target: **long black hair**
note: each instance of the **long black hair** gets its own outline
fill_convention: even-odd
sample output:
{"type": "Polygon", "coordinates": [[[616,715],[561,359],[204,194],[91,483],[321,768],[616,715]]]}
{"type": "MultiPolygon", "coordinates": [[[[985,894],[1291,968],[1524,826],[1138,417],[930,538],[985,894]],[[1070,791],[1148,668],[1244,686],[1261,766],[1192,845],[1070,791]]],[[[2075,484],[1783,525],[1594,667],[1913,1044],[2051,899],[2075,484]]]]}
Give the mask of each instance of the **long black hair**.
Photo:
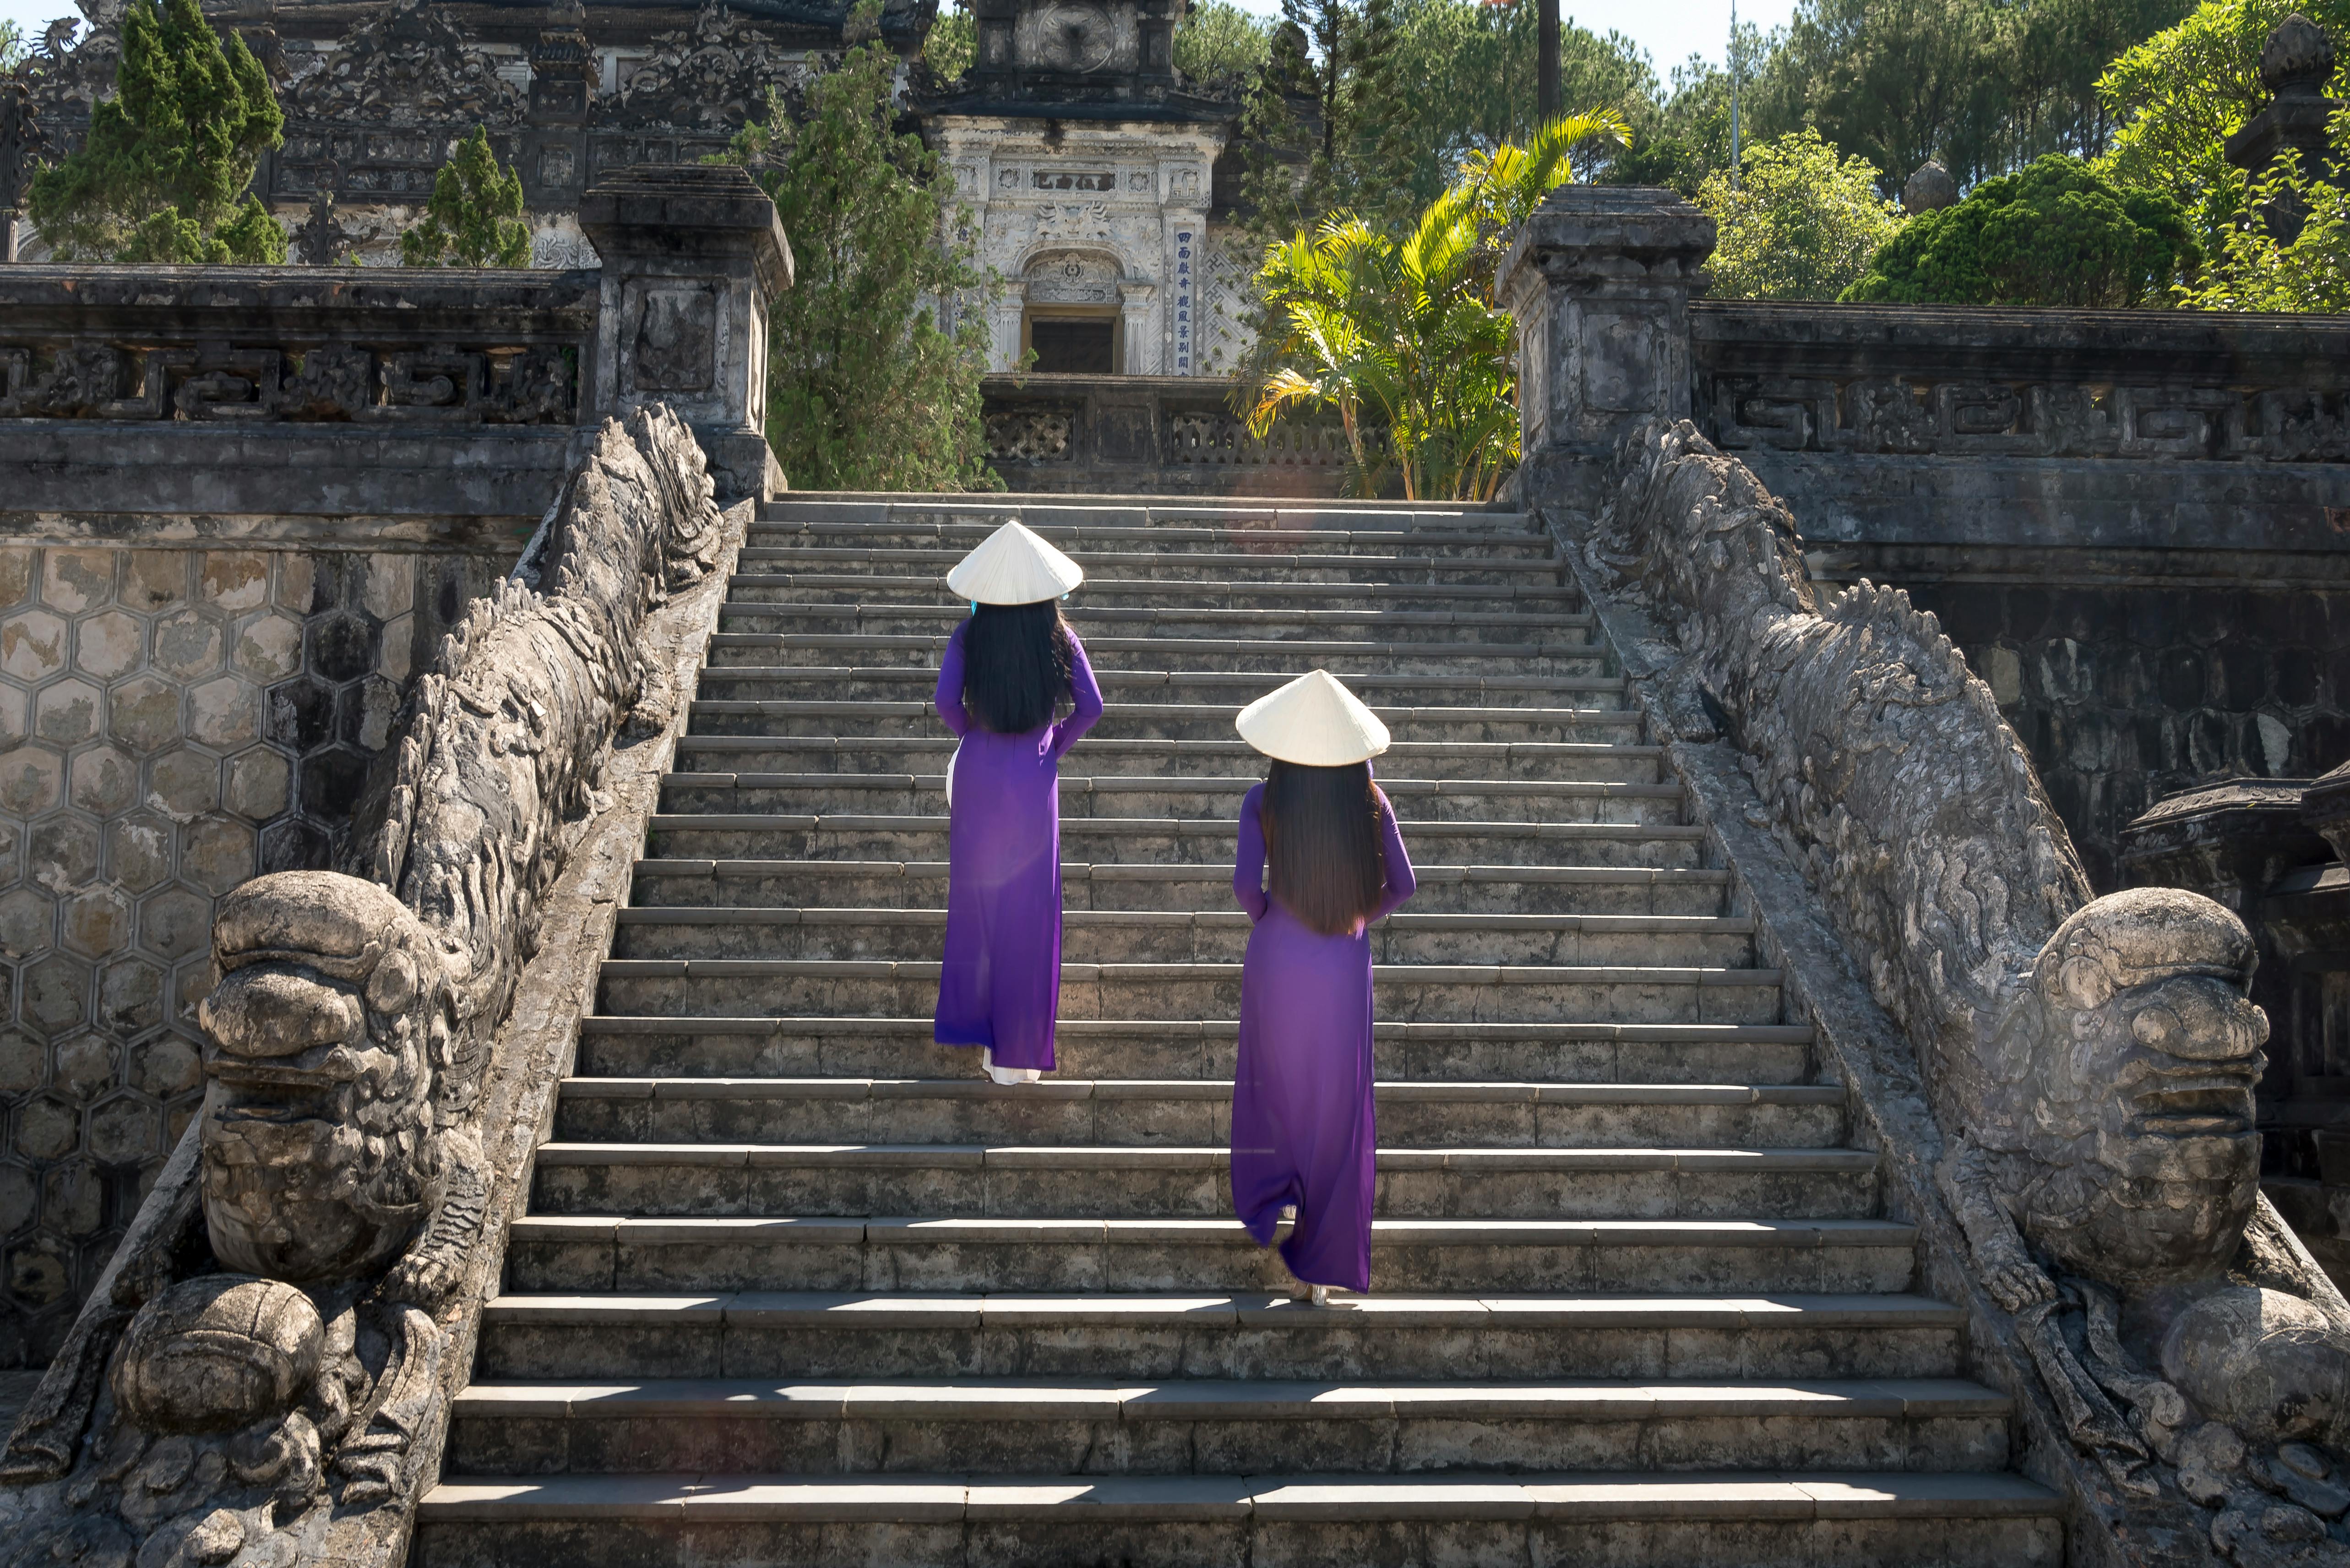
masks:
{"type": "Polygon", "coordinates": [[[1378,832],[1379,803],[1367,762],[1338,766],[1311,766],[1274,761],[1271,764],[1260,811],[1268,856],[1268,891],[1298,920],[1323,935],[1347,935],[1377,908],[1387,877],[1378,832]]]}
{"type": "Polygon", "coordinates": [[[964,701],[973,719],[986,731],[1010,734],[1026,733],[1053,721],[1063,703],[1073,703],[1072,659],[1068,631],[1056,599],[1015,606],[977,605],[965,635],[964,701]]]}

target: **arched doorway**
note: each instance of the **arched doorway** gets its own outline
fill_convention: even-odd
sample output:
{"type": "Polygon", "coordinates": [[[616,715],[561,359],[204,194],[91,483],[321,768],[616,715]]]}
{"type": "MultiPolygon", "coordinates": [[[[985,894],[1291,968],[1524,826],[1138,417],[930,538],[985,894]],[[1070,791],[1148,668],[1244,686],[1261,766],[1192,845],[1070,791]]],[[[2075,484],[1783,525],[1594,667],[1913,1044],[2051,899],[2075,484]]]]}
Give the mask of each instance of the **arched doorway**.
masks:
{"type": "Polygon", "coordinates": [[[1127,371],[1126,333],[1120,328],[1125,293],[1122,268],[1115,257],[1097,252],[1055,250],[1034,257],[1023,271],[1022,352],[1035,355],[1031,369],[1039,373],[1117,374],[1127,371]]]}

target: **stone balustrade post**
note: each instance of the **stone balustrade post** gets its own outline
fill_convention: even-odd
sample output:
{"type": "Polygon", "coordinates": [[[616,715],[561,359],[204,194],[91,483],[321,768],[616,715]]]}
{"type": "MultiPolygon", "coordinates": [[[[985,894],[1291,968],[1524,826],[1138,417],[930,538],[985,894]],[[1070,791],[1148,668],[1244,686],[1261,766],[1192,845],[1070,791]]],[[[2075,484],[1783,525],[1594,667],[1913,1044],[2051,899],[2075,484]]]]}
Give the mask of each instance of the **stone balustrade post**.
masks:
{"type": "Polygon", "coordinates": [[[793,279],[793,257],[772,201],[740,166],[631,167],[592,187],[582,199],[578,221],[603,263],[589,411],[599,418],[653,402],[667,402],[690,422],[703,448],[722,501],[772,496],[786,485],[764,437],[768,305],[793,279]]]}
{"type": "Polygon", "coordinates": [[[1669,190],[1574,185],[1554,190],[1523,226],[1503,262],[1499,293],[1518,323],[1523,453],[1519,492],[1532,504],[1594,506],[1599,470],[1624,430],[1650,416],[1687,417],[1691,406],[1690,301],[1704,293],[1709,279],[1700,269],[1715,244],[1713,220],[1669,190]]]}

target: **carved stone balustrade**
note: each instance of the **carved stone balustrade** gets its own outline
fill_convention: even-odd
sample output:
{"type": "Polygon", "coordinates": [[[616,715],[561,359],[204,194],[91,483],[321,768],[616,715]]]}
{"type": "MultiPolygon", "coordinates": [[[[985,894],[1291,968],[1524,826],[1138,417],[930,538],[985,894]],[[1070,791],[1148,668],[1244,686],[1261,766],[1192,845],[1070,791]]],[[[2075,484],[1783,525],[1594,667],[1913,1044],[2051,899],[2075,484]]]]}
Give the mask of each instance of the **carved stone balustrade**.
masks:
{"type": "Polygon", "coordinates": [[[992,464],[1012,490],[1025,492],[1325,496],[1341,493],[1349,453],[1336,421],[1286,417],[1260,441],[1231,406],[1231,383],[1204,378],[1004,374],[983,381],[983,410],[992,464]]]}

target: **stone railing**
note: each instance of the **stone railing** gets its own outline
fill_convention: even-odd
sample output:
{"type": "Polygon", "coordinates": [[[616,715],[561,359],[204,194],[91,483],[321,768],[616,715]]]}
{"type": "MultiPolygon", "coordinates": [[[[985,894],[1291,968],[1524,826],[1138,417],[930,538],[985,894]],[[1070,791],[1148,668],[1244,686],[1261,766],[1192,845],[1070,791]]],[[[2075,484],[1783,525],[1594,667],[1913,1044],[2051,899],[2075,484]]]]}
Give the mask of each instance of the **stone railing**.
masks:
{"type": "Polygon", "coordinates": [[[1694,303],[1690,311],[1695,418],[1723,450],[1876,455],[2284,463],[2350,462],[2350,322],[2335,317],[2220,315],[2178,311],[2025,310],[1724,301],[1694,303]]]}
{"type": "Polygon", "coordinates": [[[1542,326],[1527,334],[1526,498],[1560,540],[1656,736],[1756,912],[1763,955],[1785,975],[1790,1018],[1814,1025],[1821,1076],[1846,1085],[1856,1137],[1877,1151],[1887,1210],[1918,1226],[1920,1286],[1969,1312],[1969,1370],[2013,1396],[2022,1430],[2019,1462],[2068,1500],[2068,1561],[2101,1564],[2345,1564],[2350,1554],[2332,1526],[2350,1500],[2340,1389],[2350,1388],[2350,1307],[2261,1193],[2252,1096],[2269,1023],[2246,994],[2257,955],[2241,920],[2210,898],[2170,888],[2095,898],[2065,830],[1989,684],[1907,595],[1864,582],[1826,598],[1814,587],[1791,508],[1691,423],[1676,339],[1711,233],[1667,192],[1587,193],[1572,187],[1553,196],[1506,265],[1504,285],[1542,326]]]}
{"type": "Polygon", "coordinates": [[[783,483],[764,442],[766,303],[790,281],[790,254],[769,199],[739,167],[622,171],[586,193],[579,218],[605,265],[592,271],[14,265],[0,269],[0,535],[113,535],[153,530],[159,519],[310,516],[436,520],[428,533],[528,531],[576,457],[574,432],[651,400],[670,404],[695,428],[723,496],[770,493],[783,483]]]}
{"type": "Polygon", "coordinates": [[[1262,440],[1253,437],[1231,405],[1231,382],[1211,379],[1030,374],[989,376],[983,383],[983,412],[992,463],[1012,491],[1326,496],[1340,493],[1349,454],[1336,422],[1285,419],[1262,440]]]}
{"type": "Polygon", "coordinates": [[[349,422],[369,427],[466,424],[567,426],[575,422],[581,397],[580,362],[598,317],[597,273],[321,268],[18,265],[0,270],[0,420],[45,419],[125,422],[349,422]]]}
{"type": "Polygon", "coordinates": [[[657,408],[605,424],[513,576],[473,607],[413,693],[395,742],[376,770],[345,873],[296,870],[250,880],[222,901],[213,936],[219,982],[204,1002],[206,1100],[8,1442],[0,1528],[39,1561],[398,1564],[419,1490],[435,1474],[451,1397],[468,1371],[480,1303],[497,1288],[506,1221],[527,1192],[529,1162],[615,917],[751,507],[720,513],[691,428],[657,408]]]}

